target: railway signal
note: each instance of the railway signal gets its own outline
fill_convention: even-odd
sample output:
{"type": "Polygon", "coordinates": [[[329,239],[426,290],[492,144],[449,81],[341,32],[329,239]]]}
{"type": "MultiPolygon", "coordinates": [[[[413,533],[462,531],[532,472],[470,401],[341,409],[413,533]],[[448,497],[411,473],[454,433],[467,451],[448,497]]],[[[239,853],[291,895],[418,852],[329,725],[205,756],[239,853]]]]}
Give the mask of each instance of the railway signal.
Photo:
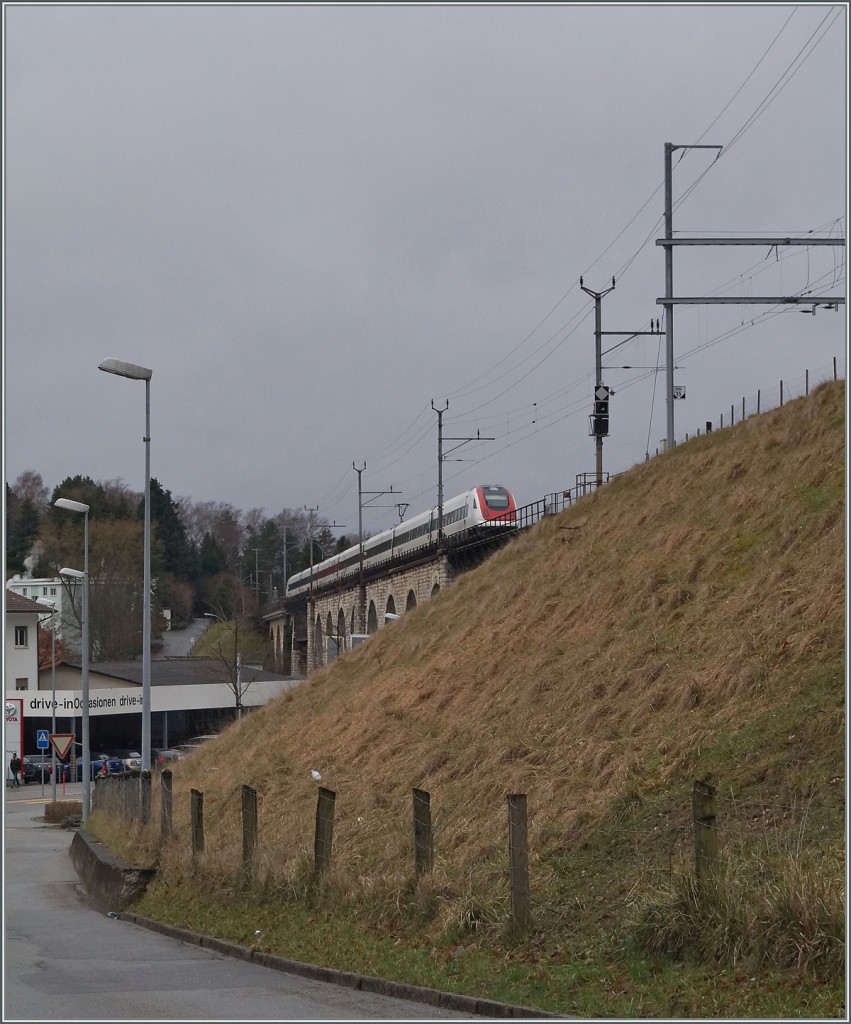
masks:
{"type": "Polygon", "coordinates": [[[601,391],[606,391],[605,387],[598,387],[595,393],[594,411],[592,418],[592,436],[599,437],[604,437],[609,435],[609,397],[607,392],[604,398],[599,397],[601,391]]]}

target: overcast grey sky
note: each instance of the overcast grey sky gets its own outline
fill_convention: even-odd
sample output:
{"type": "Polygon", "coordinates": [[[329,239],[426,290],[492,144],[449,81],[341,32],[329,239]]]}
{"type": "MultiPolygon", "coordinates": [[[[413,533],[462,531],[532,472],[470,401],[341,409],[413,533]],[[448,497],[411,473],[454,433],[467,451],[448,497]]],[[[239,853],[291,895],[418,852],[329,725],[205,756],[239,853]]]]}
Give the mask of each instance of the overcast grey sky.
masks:
{"type": "MultiPolygon", "coordinates": [[[[587,434],[594,382],[594,303],[578,286],[618,287],[603,300],[603,330],[647,329],[663,290],[664,143],[725,145],[720,159],[704,149],[676,155],[674,229],[683,234],[846,235],[847,5],[520,6],[48,5],[5,4],[5,478],[36,469],[50,488],[71,473],[143,487],[144,386],[96,370],[108,355],[151,367],[151,473],[175,496],[266,510],[319,506],[319,515],[357,529],[357,462],[365,490],[397,489],[412,515],[436,503],[438,407],[446,405],[445,435],[495,437],[460,449],[444,468],[446,497],[477,483],[504,483],[524,503],[573,485],[577,473],[594,471],[594,442],[587,434]]],[[[847,313],[753,306],[679,307],[675,313],[676,383],[688,389],[676,408],[678,440],[755,392],[845,363],[847,313]]],[[[844,248],[676,249],[674,294],[845,294],[844,248]]],[[[664,372],[612,368],[603,377],[615,391],[603,468],[619,473],[655,450],[666,433],[664,372]]],[[[663,366],[665,345],[646,337],[619,348],[612,365],[663,366]]],[[[364,518],[370,532],[396,521],[395,509],[371,509],[364,518]]]]}

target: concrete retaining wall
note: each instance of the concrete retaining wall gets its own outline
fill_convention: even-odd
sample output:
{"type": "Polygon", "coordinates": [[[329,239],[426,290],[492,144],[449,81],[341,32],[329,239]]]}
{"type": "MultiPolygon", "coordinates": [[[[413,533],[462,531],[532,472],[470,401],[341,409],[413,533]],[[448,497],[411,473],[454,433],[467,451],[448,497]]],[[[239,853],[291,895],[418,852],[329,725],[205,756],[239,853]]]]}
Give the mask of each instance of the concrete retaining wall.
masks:
{"type": "Polygon", "coordinates": [[[141,868],[126,863],[113,856],[106,848],[87,833],[80,830],[75,833],[70,849],[70,858],[90,902],[95,909],[105,913],[121,911],[140,899],[156,873],[156,868],[141,868]]]}

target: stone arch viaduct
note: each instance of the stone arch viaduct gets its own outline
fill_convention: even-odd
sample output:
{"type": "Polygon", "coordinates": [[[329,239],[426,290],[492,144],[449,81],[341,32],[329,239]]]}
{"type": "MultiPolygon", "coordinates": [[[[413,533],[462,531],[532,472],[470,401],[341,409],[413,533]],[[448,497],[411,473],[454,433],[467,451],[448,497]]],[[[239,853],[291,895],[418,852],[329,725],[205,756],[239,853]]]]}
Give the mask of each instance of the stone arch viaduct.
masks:
{"type": "MultiPolygon", "coordinates": [[[[263,617],[272,643],[275,670],[284,674],[303,675],[332,662],[359,642],[453,583],[461,573],[480,564],[511,535],[483,537],[481,533],[455,538],[451,545],[428,545],[403,562],[389,561],[365,574],[362,590],[358,576],[350,582],[319,586],[310,594],[281,600],[264,610],[263,617]]],[[[571,502],[571,493],[565,490],[517,510],[517,529],[528,528],[545,515],[559,512],[571,502]]]]}

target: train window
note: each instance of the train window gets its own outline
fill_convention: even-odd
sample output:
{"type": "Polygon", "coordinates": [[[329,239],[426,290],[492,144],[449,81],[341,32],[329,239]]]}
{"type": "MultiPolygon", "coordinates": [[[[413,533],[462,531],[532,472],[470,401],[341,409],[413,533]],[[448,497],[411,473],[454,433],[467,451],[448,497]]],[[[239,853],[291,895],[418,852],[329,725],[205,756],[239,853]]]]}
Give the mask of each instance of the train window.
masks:
{"type": "Polygon", "coordinates": [[[509,504],[507,491],[503,488],[499,487],[488,487],[486,486],[482,488],[483,496],[489,508],[494,509],[507,509],[509,504]]]}

